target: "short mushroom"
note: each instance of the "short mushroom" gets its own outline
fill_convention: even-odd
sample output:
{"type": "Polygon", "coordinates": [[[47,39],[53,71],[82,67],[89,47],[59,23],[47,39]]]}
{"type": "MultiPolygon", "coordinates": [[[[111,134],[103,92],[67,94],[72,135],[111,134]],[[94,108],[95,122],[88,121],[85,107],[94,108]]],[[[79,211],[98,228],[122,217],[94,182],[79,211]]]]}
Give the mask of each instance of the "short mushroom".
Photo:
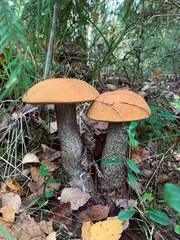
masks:
{"type": "Polygon", "coordinates": [[[98,96],[91,106],[88,110],[87,115],[92,120],[104,122],[108,122],[108,128],[106,140],[102,153],[102,159],[100,168],[104,178],[100,178],[101,187],[105,190],[115,189],[119,191],[121,196],[125,190],[125,180],[126,176],[125,171],[125,163],[124,161],[128,154],[128,148],[126,143],[128,138],[127,130],[123,128],[128,124],[126,122],[136,121],[147,118],[152,114],[149,107],[145,100],[138,94],[134,92],[127,90],[116,90],[118,91],[106,92],[98,96]],[[122,164],[114,164],[106,165],[102,163],[108,159],[115,159],[123,159],[122,164]]]}
{"type": "Polygon", "coordinates": [[[76,119],[76,103],[93,101],[99,94],[97,90],[89,84],[81,80],[74,79],[70,78],[52,78],[38,83],[31,87],[28,91],[24,96],[22,100],[24,102],[32,104],[55,104],[55,109],[56,113],[58,130],[60,139],[61,152],[62,160],[62,164],[65,170],[68,174],[71,179],[75,179],[79,178],[80,174],[82,173],[82,169],[80,164],[80,160],[83,154],[83,145],[81,139],[80,134],[78,130],[76,119]]]}

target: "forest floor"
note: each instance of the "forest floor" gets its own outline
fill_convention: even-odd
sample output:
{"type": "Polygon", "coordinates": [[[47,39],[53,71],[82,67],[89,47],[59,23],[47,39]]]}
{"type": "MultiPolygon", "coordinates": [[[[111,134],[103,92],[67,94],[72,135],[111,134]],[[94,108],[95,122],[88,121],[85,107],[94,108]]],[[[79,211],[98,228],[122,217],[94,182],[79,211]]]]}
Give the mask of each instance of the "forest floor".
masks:
{"type": "Polygon", "coordinates": [[[137,165],[144,175],[138,177],[138,191],[127,181],[128,190],[126,199],[119,199],[115,193],[105,194],[98,190],[97,177],[99,169],[96,162],[101,156],[101,151],[105,141],[107,124],[90,121],[85,115],[86,106],[82,105],[78,106],[78,124],[87,151],[82,164],[86,170],[93,175],[96,190],[91,193],[78,192],[76,183],[68,183],[62,172],[60,160],[59,140],[55,123],[56,117],[52,106],[48,106],[49,118],[47,122],[47,116],[41,113],[37,106],[25,105],[20,101],[7,99],[1,102],[0,123],[0,152],[1,194],[0,224],[6,231],[4,232],[0,231],[0,239],[7,239],[5,235],[7,231],[14,239],[56,239],[53,231],[57,231],[58,239],[81,239],[81,230],[82,222],[88,221],[97,222],[104,220],[108,217],[116,217],[120,210],[135,207],[140,210],[131,219],[126,221],[121,239],[124,240],[149,239],[159,240],[180,239],[173,229],[174,224],[178,222],[178,217],[176,212],[166,205],[162,198],[163,185],[167,182],[180,183],[180,148],[179,150],[180,131],[179,127],[180,109],[176,107],[177,97],[180,91],[180,79],[165,77],[161,79],[157,77],[145,80],[142,84],[136,83],[130,84],[119,80],[114,83],[109,80],[105,84],[96,86],[100,92],[111,91],[121,88],[133,90],[143,96],[147,102],[151,104],[154,110],[152,122],[137,127],[137,137],[140,144],[137,148],[131,148],[131,158],[137,165]],[[144,209],[154,209],[159,208],[167,213],[171,220],[171,224],[167,226],[155,223],[143,216],[144,209]],[[141,198],[146,192],[147,198],[142,205],[141,198]]]}

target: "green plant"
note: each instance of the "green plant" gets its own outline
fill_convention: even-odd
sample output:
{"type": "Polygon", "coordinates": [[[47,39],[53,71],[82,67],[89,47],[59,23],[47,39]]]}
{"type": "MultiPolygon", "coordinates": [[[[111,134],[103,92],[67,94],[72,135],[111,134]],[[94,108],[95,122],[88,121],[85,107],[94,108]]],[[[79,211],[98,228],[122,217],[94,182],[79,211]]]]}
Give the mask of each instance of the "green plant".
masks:
{"type": "Polygon", "coordinates": [[[48,190],[49,184],[57,182],[53,178],[47,179],[49,170],[48,171],[48,167],[45,165],[41,165],[40,168],[40,175],[44,177],[44,200],[45,200],[54,196],[54,191],[52,190],[48,190]]]}
{"type": "Polygon", "coordinates": [[[4,229],[1,225],[0,227],[0,232],[5,236],[7,240],[14,240],[11,236],[6,230],[7,229],[4,229]]]}
{"type": "Polygon", "coordinates": [[[172,183],[167,183],[164,185],[163,196],[163,197],[166,203],[171,207],[177,211],[178,213],[179,222],[174,226],[174,231],[178,234],[180,234],[180,187],[172,183]]]}

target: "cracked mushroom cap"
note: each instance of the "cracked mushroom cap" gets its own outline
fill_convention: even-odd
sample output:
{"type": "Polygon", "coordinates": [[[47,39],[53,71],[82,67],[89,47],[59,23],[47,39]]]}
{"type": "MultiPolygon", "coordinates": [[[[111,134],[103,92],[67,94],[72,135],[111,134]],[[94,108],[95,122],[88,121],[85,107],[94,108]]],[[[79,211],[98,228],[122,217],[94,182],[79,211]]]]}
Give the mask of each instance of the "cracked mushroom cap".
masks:
{"type": "Polygon", "coordinates": [[[45,80],[36,84],[30,88],[26,94],[23,97],[22,101],[27,103],[36,104],[69,103],[74,103],[83,102],[94,101],[95,99],[99,94],[97,90],[89,84],[84,81],[71,78],[53,78],[51,79],[45,80]]]}
{"type": "Polygon", "coordinates": [[[116,90],[118,91],[106,92],[98,96],[91,106],[88,110],[87,115],[90,119],[98,121],[109,122],[126,122],[135,121],[147,118],[151,115],[151,111],[148,105],[144,99],[138,94],[134,92],[127,90],[116,90]]]}

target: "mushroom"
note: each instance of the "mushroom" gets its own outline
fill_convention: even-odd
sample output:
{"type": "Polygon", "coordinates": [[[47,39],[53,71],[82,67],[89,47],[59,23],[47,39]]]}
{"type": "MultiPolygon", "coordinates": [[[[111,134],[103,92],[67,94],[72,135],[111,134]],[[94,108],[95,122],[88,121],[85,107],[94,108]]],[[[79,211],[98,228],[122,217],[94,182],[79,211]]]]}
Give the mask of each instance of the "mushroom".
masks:
{"type": "Polygon", "coordinates": [[[23,97],[22,101],[27,103],[34,104],[55,104],[55,108],[57,121],[57,125],[60,139],[61,154],[62,160],[62,164],[65,170],[68,174],[71,180],[79,178],[80,174],[82,173],[82,169],[80,163],[81,158],[84,150],[79,131],[78,130],[76,118],[76,103],[93,101],[99,94],[97,90],[89,84],[81,80],[74,79],[70,78],[52,78],[38,83],[31,87],[28,91],[23,97]]]}
{"type": "Polygon", "coordinates": [[[88,110],[87,115],[92,120],[104,122],[108,122],[108,129],[107,133],[106,140],[102,153],[102,157],[100,167],[101,171],[103,175],[103,178],[100,178],[101,187],[106,191],[112,189],[117,189],[122,196],[126,188],[125,180],[126,176],[125,171],[125,159],[128,154],[128,149],[127,145],[128,135],[127,130],[123,127],[127,126],[127,122],[135,121],[147,118],[151,115],[150,109],[145,100],[138,94],[134,92],[127,90],[116,90],[118,91],[106,92],[98,96],[91,106],[88,110]],[[103,164],[107,159],[118,159],[122,160],[122,164],[111,164],[107,165],[103,164]]]}

